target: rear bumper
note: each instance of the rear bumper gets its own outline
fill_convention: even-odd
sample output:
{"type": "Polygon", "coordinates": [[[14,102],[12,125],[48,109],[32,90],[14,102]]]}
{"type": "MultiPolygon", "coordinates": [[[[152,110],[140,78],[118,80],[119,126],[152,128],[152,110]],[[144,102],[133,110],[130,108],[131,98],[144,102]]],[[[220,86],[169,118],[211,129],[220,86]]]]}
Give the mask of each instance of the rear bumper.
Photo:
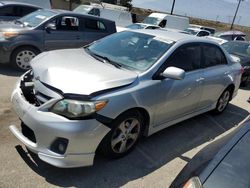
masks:
{"type": "Polygon", "coordinates": [[[93,164],[96,149],[103,138],[111,129],[94,119],[84,120],[71,120],[47,111],[42,111],[41,108],[43,105],[39,107],[34,106],[25,99],[19,86],[19,81],[13,93],[11,99],[12,101],[13,107],[18,116],[25,125],[34,133],[35,139],[33,139],[22,133],[16,126],[12,125],[9,127],[11,132],[26,146],[35,153],[37,153],[40,159],[54,166],[65,168],[74,167],[89,166],[93,164]],[[54,149],[55,142],[61,139],[67,140],[65,152],[61,153],[54,149]]]}

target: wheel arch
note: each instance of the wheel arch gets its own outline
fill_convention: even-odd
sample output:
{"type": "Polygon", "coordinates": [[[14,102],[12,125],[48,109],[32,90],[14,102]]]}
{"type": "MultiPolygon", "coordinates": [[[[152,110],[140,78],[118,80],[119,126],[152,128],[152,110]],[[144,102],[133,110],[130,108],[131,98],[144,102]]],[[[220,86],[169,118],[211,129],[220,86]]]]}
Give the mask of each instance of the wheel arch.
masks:
{"type": "Polygon", "coordinates": [[[31,44],[24,44],[17,46],[14,48],[13,49],[11,53],[11,57],[13,53],[17,50],[21,48],[28,47],[33,48],[40,53],[42,52],[39,47],[36,46],[31,44]]]}
{"type": "Polygon", "coordinates": [[[231,84],[227,86],[225,90],[223,92],[228,89],[230,90],[230,102],[232,100],[234,91],[235,90],[235,86],[232,82],[231,84]]]}
{"type": "Polygon", "coordinates": [[[143,134],[144,136],[147,135],[148,129],[150,124],[150,120],[151,120],[149,112],[144,108],[142,107],[133,107],[135,108],[131,108],[124,111],[118,115],[115,119],[122,115],[122,114],[126,113],[130,111],[134,111],[138,112],[141,117],[142,117],[143,121],[143,134]]]}

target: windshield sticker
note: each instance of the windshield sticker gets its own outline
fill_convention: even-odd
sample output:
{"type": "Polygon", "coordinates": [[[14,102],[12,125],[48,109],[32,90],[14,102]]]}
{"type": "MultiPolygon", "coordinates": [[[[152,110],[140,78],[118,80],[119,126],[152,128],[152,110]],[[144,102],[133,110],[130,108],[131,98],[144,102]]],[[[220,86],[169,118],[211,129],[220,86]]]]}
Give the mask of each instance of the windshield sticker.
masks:
{"type": "Polygon", "coordinates": [[[153,39],[155,40],[169,44],[173,43],[173,41],[171,40],[159,37],[154,37],[153,39]]]}
{"type": "Polygon", "coordinates": [[[38,15],[34,17],[37,17],[35,18],[41,19],[42,19],[42,20],[46,18],[46,17],[42,15],[38,15]]]}

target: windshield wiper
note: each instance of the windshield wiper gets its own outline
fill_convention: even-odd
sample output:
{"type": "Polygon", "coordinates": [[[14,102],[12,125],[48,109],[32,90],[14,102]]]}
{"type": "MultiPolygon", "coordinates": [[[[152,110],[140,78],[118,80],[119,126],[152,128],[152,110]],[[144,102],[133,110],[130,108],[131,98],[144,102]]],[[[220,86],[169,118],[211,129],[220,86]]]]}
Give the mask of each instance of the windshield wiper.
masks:
{"type": "Polygon", "coordinates": [[[91,51],[87,48],[84,49],[87,50],[87,51],[91,56],[100,61],[104,63],[108,63],[114,66],[115,66],[115,67],[120,69],[122,66],[122,65],[109,59],[108,57],[104,56],[102,56],[91,51]]]}
{"type": "Polygon", "coordinates": [[[14,23],[17,24],[24,25],[22,21],[19,20],[15,20],[14,23]]]}

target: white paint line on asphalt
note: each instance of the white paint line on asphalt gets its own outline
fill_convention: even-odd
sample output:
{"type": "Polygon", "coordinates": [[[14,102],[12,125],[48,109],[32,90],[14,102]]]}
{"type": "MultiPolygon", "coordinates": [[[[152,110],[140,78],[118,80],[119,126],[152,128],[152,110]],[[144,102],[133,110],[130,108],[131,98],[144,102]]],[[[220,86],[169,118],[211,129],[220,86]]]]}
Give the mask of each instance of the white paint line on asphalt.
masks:
{"type": "Polygon", "coordinates": [[[228,130],[226,129],[219,123],[213,118],[210,116],[205,114],[206,117],[208,118],[222,129],[224,132],[228,130]]]}

